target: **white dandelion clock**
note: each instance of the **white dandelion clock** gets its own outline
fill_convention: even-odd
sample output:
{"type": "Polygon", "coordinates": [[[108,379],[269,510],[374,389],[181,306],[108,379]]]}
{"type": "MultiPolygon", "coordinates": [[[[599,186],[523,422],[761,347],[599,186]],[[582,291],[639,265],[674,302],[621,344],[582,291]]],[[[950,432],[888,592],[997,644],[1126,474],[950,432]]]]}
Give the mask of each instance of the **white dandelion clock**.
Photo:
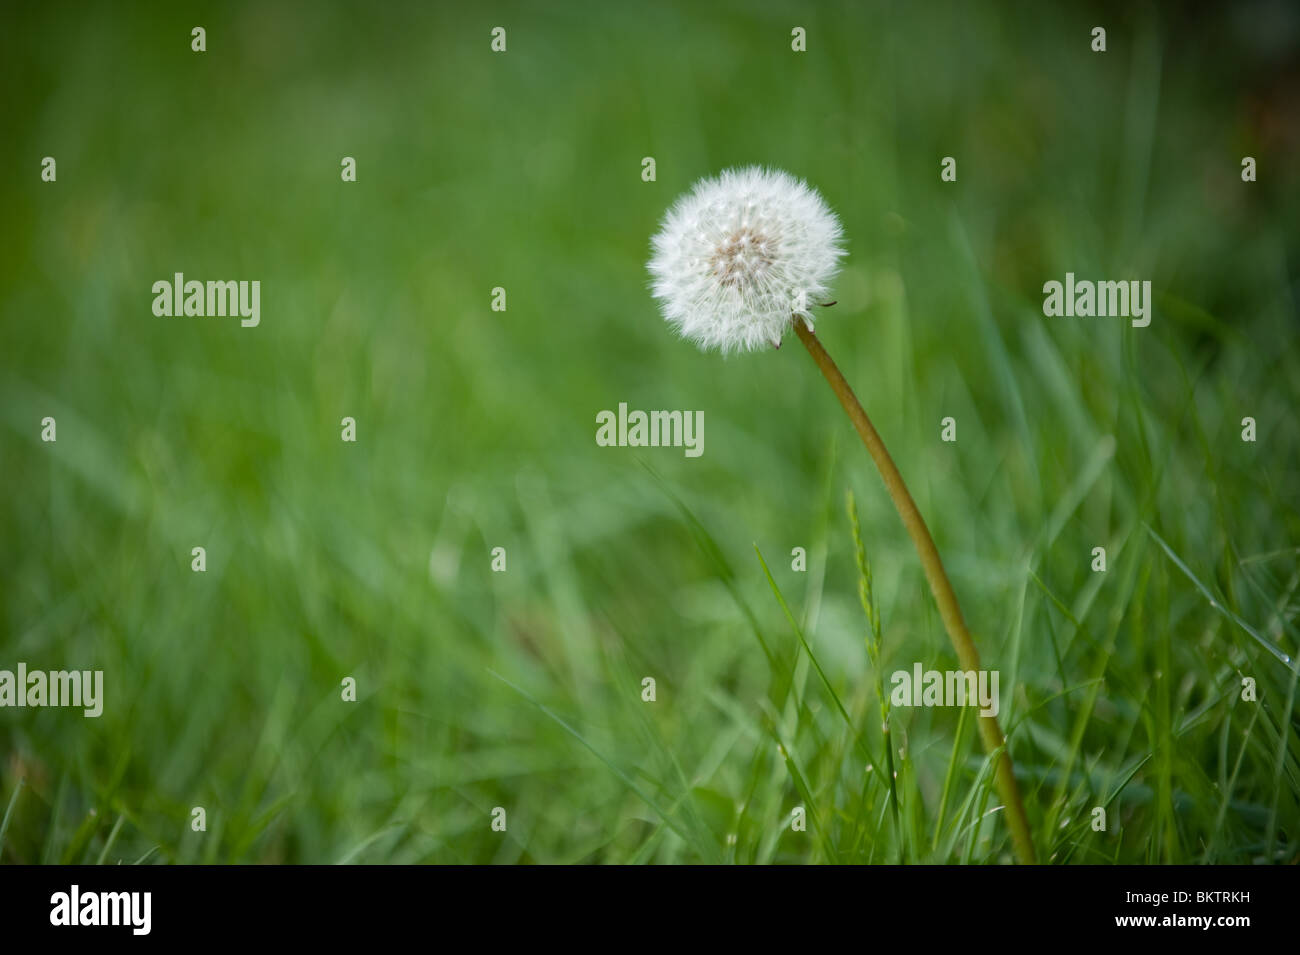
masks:
{"type": "MultiPolygon", "coordinates": [[[[809,308],[823,303],[843,253],[840,222],[816,191],[786,173],[753,167],[722,172],[717,178],[702,180],[670,209],[654,241],[650,267],[653,292],[667,321],[685,337],[707,350],[746,351],[778,344],[791,328],[826,378],[873,459],[921,561],[942,620],[964,671],[979,671],[979,654],[930,532],[901,475],[861,403],[813,330],[809,308]]],[[[981,710],[978,719],[979,735],[994,764],[993,779],[1002,800],[1015,851],[1021,862],[1034,863],[1036,852],[1007,743],[994,711],[981,710]]]]}
{"type": "Polygon", "coordinates": [[[810,308],[826,298],[844,252],[840,222],[816,190],[787,173],[754,167],[724,171],[715,178],[701,180],[669,210],[655,239],[649,269],[654,279],[652,288],[665,318],[681,335],[706,350],[748,351],[780,344],[796,314],[811,324],[810,308]]]}

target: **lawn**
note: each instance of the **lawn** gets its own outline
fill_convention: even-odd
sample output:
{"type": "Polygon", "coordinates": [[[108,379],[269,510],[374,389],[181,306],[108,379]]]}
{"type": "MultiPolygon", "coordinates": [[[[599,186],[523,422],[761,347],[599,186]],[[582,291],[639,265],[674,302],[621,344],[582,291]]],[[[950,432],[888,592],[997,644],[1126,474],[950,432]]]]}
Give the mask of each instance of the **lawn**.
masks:
{"type": "Polygon", "coordinates": [[[1002,721],[1041,861],[1056,863],[1293,863],[1299,860],[1300,354],[1300,16],[1277,4],[1202,8],[969,3],[592,3],[538,4],[39,4],[6,9],[0,37],[0,540],[0,669],[102,670],[104,710],[0,707],[0,862],[702,863],[1011,862],[1010,839],[970,708],[886,706],[892,673],[957,667],[913,547],[853,429],[800,343],[723,359],[677,338],[649,294],[650,240],[670,204],[703,176],[754,163],[786,170],[814,185],[843,221],[848,255],[816,330],[875,422],[927,519],[987,668],[999,672],[1002,721]],[[1077,279],[1151,281],[1151,321],[1044,314],[1044,283],[1077,279]],[[629,408],[703,413],[702,451],[598,444],[598,415],[629,408]],[[260,319],[154,314],[154,282],[259,281],[260,319]],[[872,584],[865,613],[849,494],[872,584]]]}

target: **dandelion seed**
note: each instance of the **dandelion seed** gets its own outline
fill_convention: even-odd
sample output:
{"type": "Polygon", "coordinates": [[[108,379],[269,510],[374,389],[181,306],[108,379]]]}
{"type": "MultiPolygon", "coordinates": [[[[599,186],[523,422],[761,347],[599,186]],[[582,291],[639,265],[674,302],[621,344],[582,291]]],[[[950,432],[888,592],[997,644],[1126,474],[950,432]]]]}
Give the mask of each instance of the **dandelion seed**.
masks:
{"type": "Polygon", "coordinates": [[[844,252],[840,222],[816,190],[786,173],[755,166],[725,171],[715,178],[702,180],[670,209],[653,241],[653,255],[648,265],[664,317],[681,335],[706,350],[719,349],[724,353],[751,351],[771,345],[778,347],[797,315],[811,326],[810,305],[826,297],[844,252]]]}

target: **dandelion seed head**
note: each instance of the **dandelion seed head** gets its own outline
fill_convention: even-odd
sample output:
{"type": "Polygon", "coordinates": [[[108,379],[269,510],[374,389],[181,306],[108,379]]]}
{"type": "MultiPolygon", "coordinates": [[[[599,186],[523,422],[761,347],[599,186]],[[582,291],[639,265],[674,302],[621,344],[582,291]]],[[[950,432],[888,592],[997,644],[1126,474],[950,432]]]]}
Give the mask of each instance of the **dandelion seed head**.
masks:
{"type": "Polygon", "coordinates": [[[811,324],[811,308],[828,295],[842,255],[842,229],[836,216],[813,188],[784,172],[755,166],[724,171],[716,177],[700,181],[670,208],[652,242],[653,253],[648,266],[652,279],[652,291],[666,320],[684,337],[705,350],[744,352],[780,344],[796,314],[811,324]]]}

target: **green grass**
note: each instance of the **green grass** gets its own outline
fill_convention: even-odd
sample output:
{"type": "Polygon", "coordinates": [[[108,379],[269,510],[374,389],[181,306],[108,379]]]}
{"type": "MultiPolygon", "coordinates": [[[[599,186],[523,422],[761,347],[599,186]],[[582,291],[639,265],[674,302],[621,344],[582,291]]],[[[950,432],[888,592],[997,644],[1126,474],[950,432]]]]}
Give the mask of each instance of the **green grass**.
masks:
{"type": "Polygon", "coordinates": [[[1295,862],[1300,858],[1300,725],[1296,713],[1300,525],[1296,115],[1277,59],[1240,17],[976,4],[656,4],[652,12],[596,2],[455,7],[424,4],[39,5],[8,11],[0,39],[0,475],[0,668],[102,668],[107,699],[99,720],[65,709],[0,709],[0,862],[688,862],[1009,862],[1011,848],[972,717],[953,709],[893,708],[884,737],[880,688],[895,669],[956,667],[908,536],[834,398],[799,345],[723,361],[674,338],[647,292],[648,241],[667,205],[699,177],[736,163],[769,163],[809,179],[843,218],[850,256],[817,331],[877,424],[931,527],[987,667],[1000,670],[1004,727],[1042,860],[1056,863],[1295,862]],[[1158,303],[1149,329],[1117,319],[1044,318],[1041,287],[1065,275],[1151,278],[1158,303]],[[594,416],[617,405],[705,411],[705,454],[597,447],[594,416]],[[194,278],[262,280],[262,322],[153,317],[151,284],[180,270],[194,278]],[[1241,156],[1258,158],[1259,182],[1240,182],[1241,156]],[[1108,52],[1087,49],[1095,24],[1108,26],[1108,52]],[[357,157],[359,182],[339,181],[341,157],[357,157]],[[192,26],[206,26],[208,53],[189,52],[192,26]],[[508,53],[488,51],[495,25],[508,27],[508,53]],[[789,51],[793,25],[808,29],[808,53],[789,51]],[[357,444],[338,440],[342,416],[357,418],[357,444]],[[958,441],[939,441],[942,417],[957,418],[958,441]],[[39,181],[45,155],[58,159],[57,183],[39,181]],[[193,546],[207,548],[207,573],[190,572],[193,546]],[[958,182],[938,179],[946,155],[958,158],[958,182]],[[657,182],[641,182],[641,157],[657,158],[657,182]],[[39,440],[44,416],[57,418],[57,443],[39,440]],[[508,311],[489,309],[493,287],[507,288],[508,311]],[[1257,419],[1258,442],[1240,440],[1244,416],[1257,419]],[[489,570],[495,546],[507,548],[507,572],[489,570]],[[339,699],[345,676],[357,679],[358,702],[339,699]],[[1090,571],[1095,546],[1107,549],[1106,573],[1090,571]],[[843,504],[856,498],[859,540],[843,504]]]}

